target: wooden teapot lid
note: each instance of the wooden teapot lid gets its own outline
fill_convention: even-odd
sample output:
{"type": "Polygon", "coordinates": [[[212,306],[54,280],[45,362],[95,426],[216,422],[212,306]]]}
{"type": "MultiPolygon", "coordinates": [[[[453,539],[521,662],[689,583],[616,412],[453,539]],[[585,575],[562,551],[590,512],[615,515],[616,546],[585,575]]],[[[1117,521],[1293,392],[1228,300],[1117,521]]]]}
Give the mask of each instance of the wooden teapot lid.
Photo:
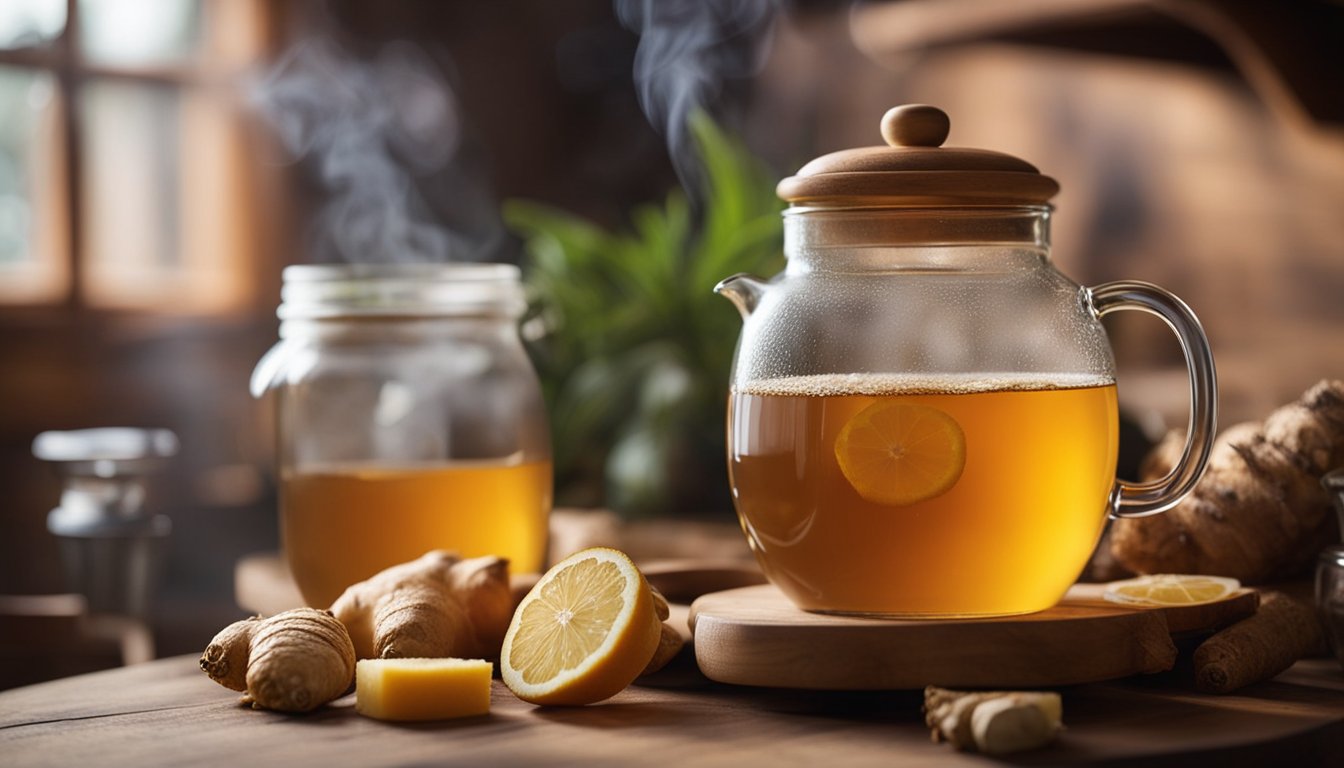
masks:
{"type": "Polygon", "coordinates": [[[1016,206],[1045,204],[1059,191],[1059,184],[1022,159],[998,152],[969,148],[941,147],[950,130],[950,120],[944,111],[929,105],[913,104],[894,107],[883,116],[880,128],[887,145],[838,151],[816,158],[777,185],[777,195],[797,207],[928,206],[1016,206]]]}

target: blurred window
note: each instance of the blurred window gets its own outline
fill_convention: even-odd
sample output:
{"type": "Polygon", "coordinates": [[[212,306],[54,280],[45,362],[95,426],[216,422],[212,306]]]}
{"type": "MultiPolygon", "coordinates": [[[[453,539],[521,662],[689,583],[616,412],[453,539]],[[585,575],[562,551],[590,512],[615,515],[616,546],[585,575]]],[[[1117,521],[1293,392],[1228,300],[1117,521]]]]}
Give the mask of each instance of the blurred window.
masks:
{"type": "Polygon", "coordinates": [[[60,35],[66,23],[67,0],[6,0],[0,7],[0,48],[9,49],[40,46],[50,42],[60,35]]]}
{"type": "Polygon", "coordinates": [[[195,61],[201,52],[202,34],[202,0],[79,0],[79,36],[83,54],[89,61],[111,64],[135,65],[152,64],[180,64],[195,61]]]}
{"type": "Polygon", "coordinates": [[[247,304],[254,261],[246,234],[253,226],[246,174],[245,125],[233,81],[264,54],[264,0],[3,0],[0,4],[0,152],[0,305],[62,304],[192,314],[222,313],[247,304]]]}
{"type": "Polygon", "coordinates": [[[25,303],[59,301],[66,293],[69,279],[67,223],[62,195],[63,157],[59,141],[61,120],[55,76],[46,71],[0,66],[0,114],[7,117],[0,121],[0,301],[25,303]]]}

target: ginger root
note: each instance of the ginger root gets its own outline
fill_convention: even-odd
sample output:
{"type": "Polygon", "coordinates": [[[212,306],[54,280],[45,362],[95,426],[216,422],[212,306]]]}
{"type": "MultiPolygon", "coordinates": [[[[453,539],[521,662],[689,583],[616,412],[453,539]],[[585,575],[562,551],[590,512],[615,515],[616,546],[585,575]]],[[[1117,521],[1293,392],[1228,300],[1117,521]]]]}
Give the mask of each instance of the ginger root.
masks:
{"type": "Polygon", "coordinates": [[[214,680],[229,689],[246,692],[242,701],[256,708],[292,712],[310,711],[344,694],[353,682],[356,662],[354,648],[344,625],[329,612],[310,608],[299,608],[264,618],[257,616],[236,622],[218,633],[206,648],[199,661],[200,667],[214,680]]]}
{"type": "MultiPolygon", "coordinates": [[[[1338,539],[1338,529],[1327,492],[1320,486],[1320,478],[1331,469],[1344,465],[1344,382],[1324,380],[1312,387],[1300,400],[1275,410],[1262,424],[1248,423],[1230,427],[1216,440],[1205,475],[1187,498],[1165,513],[1149,517],[1117,519],[1113,524],[1110,537],[1112,554],[1124,566],[1140,573],[1185,573],[1230,576],[1247,583],[1260,583],[1304,572],[1321,548],[1338,539]]],[[[1173,432],[1150,454],[1142,470],[1145,480],[1163,476],[1179,460],[1185,437],[1173,432]]]]}
{"type": "Polygon", "coordinates": [[[1062,728],[1062,704],[1058,693],[1040,692],[972,692],[954,691],[931,686],[925,689],[925,720],[935,742],[947,741],[960,750],[974,750],[987,754],[1004,754],[1038,748],[1052,741],[1062,728]]]}
{"type": "Polygon", "coordinates": [[[655,614],[661,623],[659,643],[652,658],[639,676],[651,675],[661,670],[677,656],[685,645],[685,640],[680,632],[669,623],[671,612],[670,605],[665,597],[657,588],[650,585],[650,593],[653,600],[655,614]]]}
{"type": "Polygon", "coordinates": [[[662,669],[674,659],[681,651],[685,645],[685,641],[681,633],[664,620],[661,625],[659,642],[653,656],[640,674],[641,676],[654,674],[662,669]]]}
{"type": "Polygon", "coordinates": [[[1215,634],[1199,646],[1194,653],[1195,680],[1197,689],[1206,693],[1222,694],[1271,678],[1287,669],[1300,658],[1320,652],[1324,647],[1323,630],[1312,608],[1280,592],[1263,592],[1261,596],[1260,606],[1255,614],[1215,634]]]}
{"type": "Polygon", "coordinates": [[[393,566],[347,589],[331,606],[331,611],[349,631],[357,658],[497,658],[513,612],[507,559],[491,556],[462,560],[456,554],[436,549],[413,561],[393,566]]]}

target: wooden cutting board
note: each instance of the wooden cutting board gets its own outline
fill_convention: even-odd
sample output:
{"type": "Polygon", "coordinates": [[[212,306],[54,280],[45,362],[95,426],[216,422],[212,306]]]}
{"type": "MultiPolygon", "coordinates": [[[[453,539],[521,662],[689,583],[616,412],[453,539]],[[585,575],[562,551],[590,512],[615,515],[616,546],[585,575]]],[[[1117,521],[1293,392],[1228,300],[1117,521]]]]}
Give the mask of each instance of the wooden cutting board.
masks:
{"type": "Polygon", "coordinates": [[[915,689],[930,685],[973,688],[1058,686],[1102,681],[1169,670],[1178,654],[1172,636],[1210,631],[1255,613],[1259,595],[1245,589],[1218,603],[1174,608],[1131,608],[1102,600],[1102,585],[1076,585],[1054,609],[1024,616],[967,620],[889,620],[820,615],[798,610],[775,586],[761,585],[703,595],[690,608],[695,652],[700,670],[712,680],[730,684],[824,690],[884,690],[915,689]]]}

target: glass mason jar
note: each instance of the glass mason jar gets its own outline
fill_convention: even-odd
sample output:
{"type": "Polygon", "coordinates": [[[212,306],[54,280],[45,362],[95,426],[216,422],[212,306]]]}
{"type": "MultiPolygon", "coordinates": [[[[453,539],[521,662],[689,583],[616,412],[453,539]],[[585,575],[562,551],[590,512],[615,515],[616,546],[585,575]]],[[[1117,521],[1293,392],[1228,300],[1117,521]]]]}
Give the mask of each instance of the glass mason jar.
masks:
{"type": "Polygon", "coordinates": [[[791,206],[785,213],[786,272],[768,282],[741,274],[717,286],[741,311],[744,321],[730,386],[729,471],[736,508],[749,543],[766,574],[799,607],[814,611],[911,617],[990,616],[1033,612],[1053,606],[1082,571],[1110,515],[1133,516],[1159,513],[1187,494],[1203,471],[1214,433],[1215,389],[1213,362],[1199,321],[1179,299],[1153,285],[1129,281],[1084,288],[1058,271],[1050,261],[1048,229],[1056,183],[1019,158],[982,150],[940,147],[949,129],[946,115],[932,107],[914,106],[889,111],[881,129],[890,146],[840,151],[814,160],[778,187],[791,206]],[[1119,309],[1141,309],[1161,316],[1178,334],[1190,369],[1192,410],[1184,459],[1167,477],[1144,484],[1116,480],[1118,409],[1113,355],[1099,318],[1119,309]]]}
{"type": "Polygon", "coordinates": [[[279,343],[260,360],[251,380],[254,397],[275,390],[283,554],[307,604],[325,608],[349,585],[438,547],[467,557],[491,554],[507,557],[516,572],[537,571],[544,565],[552,490],[552,472],[548,429],[538,379],[522,346],[517,325],[526,305],[516,266],[497,264],[452,265],[409,264],[293,266],[284,270],[279,343]]]}

